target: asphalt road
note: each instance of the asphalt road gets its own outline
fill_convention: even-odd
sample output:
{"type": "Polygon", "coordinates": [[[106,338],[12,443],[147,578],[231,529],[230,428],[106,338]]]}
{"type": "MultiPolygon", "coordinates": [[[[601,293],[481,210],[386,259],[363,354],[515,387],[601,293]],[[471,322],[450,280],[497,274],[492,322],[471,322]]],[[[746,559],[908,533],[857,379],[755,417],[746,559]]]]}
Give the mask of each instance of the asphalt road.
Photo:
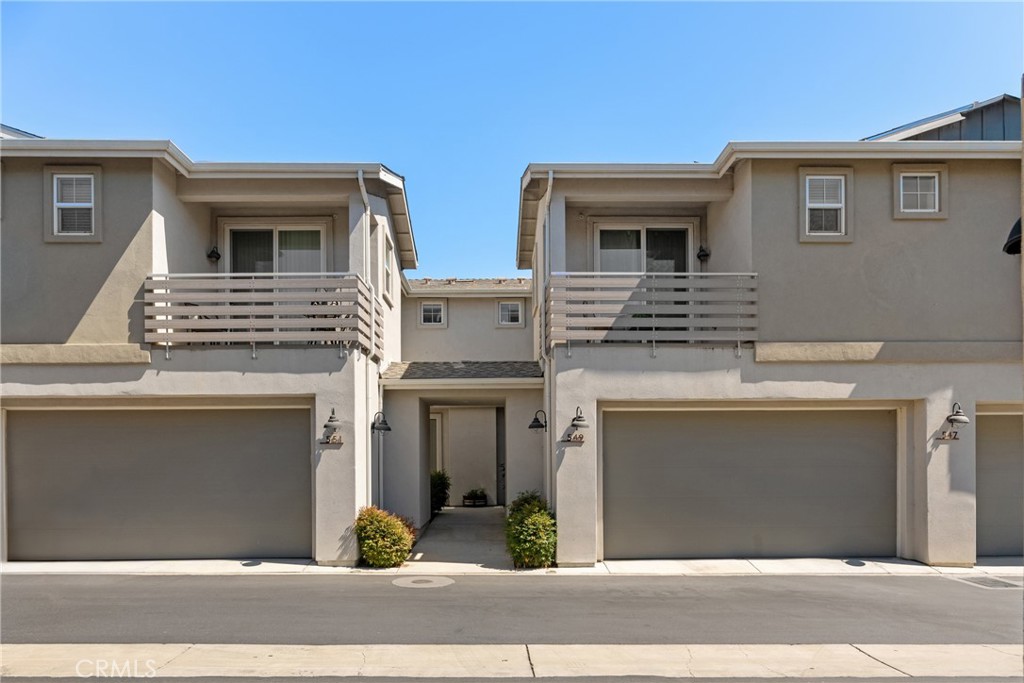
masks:
{"type": "Polygon", "coordinates": [[[432,588],[402,588],[392,584],[393,576],[115,576],[5,575],[0,586],[0,627],[6,643],[276,643],[280,644],[537,643],[1019,643],[1023,640],[1024,591],[1018,588],[985,589],[949,577],[801,577],[797,576],[693,577],[461,576],[448,586],[432,588]]]}

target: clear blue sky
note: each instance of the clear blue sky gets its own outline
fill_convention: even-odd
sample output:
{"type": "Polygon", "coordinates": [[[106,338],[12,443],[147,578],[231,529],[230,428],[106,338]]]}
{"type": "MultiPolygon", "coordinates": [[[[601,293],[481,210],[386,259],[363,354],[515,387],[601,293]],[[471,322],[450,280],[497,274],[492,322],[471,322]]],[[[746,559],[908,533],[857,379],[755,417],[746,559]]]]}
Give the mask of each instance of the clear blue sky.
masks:
{"type": "Polygon", "coordinates": [[[422,268],[409,276],[498,276],[513,275],[519,179],[528,161],[711,162],[728,140],[855,139],[931,114],[1006,92],[1019,94],[1022,65],[1022,4],[871,3],[429,4],[288,3],[73,4],[4,2],[0,8],[2,26],[2,121],[48,137],[173,139],[192,159],[226,161],[381,161],[405,176],[422,268]]]}

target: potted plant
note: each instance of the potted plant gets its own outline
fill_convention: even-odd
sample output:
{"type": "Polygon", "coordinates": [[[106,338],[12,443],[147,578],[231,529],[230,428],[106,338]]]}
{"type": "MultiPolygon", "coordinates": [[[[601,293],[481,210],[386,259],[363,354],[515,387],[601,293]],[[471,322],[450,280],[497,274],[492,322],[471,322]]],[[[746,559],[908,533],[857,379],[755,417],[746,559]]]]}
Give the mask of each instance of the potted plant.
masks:
{"type": "Polygon", "coordinates": [[[466,492],[463,496],[463,506],[472,507],[483,506],[487,506],[487,494],[485,490],[481,488],[475,488],[466,492]]]}

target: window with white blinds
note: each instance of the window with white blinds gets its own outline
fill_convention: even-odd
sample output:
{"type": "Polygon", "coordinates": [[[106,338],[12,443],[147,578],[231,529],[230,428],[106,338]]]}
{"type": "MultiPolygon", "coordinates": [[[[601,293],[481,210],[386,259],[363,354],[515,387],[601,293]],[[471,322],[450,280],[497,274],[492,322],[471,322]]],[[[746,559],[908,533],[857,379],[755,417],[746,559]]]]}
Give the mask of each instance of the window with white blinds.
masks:
{"type": "Polygon", "coordinates": [[[54,233],[60,235],[90,235],[94,233],[94,176],[89,174],[59,175],[54,174],[54,233]]]}
{"type": "Polygon", "coordinates": [[[845,176],[806,176],[806,230],[809,235],[845,235],[845,176]]]}

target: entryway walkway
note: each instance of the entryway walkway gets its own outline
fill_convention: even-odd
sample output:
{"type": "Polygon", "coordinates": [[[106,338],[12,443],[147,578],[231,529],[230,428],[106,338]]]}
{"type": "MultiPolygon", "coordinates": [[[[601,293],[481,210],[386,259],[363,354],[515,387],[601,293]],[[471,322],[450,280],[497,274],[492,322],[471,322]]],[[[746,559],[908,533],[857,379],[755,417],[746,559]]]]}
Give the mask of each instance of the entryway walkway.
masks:
{"type": "Polygon", "coordinates": [[[505,510],[501,507],[453,507],[444,509],[429,525],[413,549],[412,557],[402,569],[422,573],[436,573],[443,574],[455,569],[460,573],[471,573],[475,571],[513,570],[513,565],[505,550],[504,531],[505,510]]]}

